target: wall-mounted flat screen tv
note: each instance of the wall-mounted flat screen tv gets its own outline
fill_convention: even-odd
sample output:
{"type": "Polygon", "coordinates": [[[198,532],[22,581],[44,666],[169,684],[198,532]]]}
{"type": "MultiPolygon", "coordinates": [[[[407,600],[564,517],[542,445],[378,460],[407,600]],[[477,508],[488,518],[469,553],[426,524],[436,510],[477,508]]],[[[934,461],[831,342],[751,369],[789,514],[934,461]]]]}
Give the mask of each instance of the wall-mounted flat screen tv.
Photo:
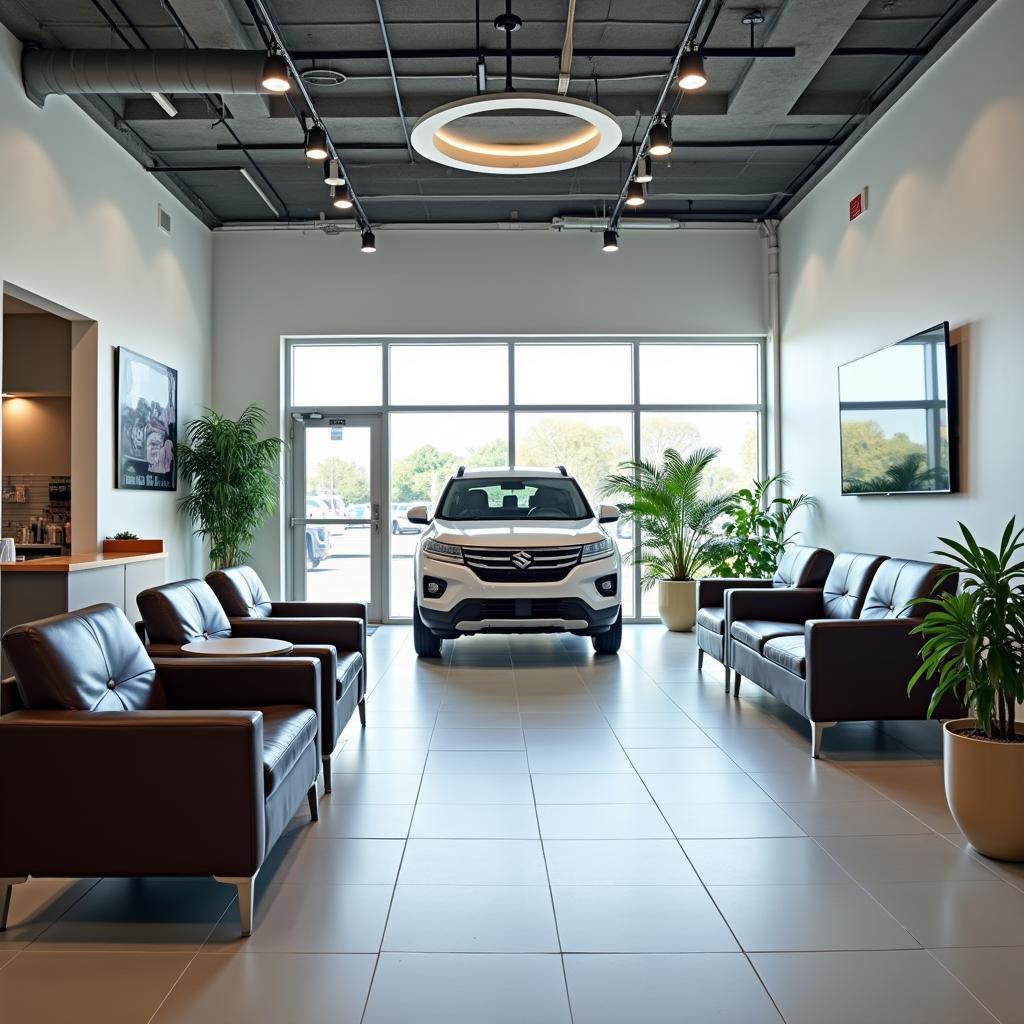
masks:
{"type": "Polygon", "coordinates": [[[839,367],[842,494],[952,493],[958,490],[958,382],[956,350],[950,346],[948,323],[941,324],[839,367]]]}

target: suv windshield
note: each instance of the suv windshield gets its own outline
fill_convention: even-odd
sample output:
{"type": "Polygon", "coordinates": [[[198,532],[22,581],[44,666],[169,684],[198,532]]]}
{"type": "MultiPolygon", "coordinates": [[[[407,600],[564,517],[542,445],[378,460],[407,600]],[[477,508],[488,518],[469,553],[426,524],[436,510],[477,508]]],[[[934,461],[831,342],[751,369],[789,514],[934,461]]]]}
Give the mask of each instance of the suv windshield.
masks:
{"type": "Polygon", "coordinates": [[[442,497],[435,517],[447,520],[520,520],[529,519],[560,520],[576,520],[590,517],[592,513],[579,487],[574,480],[566,478],[477,478],[453,478],[442,497]]]}

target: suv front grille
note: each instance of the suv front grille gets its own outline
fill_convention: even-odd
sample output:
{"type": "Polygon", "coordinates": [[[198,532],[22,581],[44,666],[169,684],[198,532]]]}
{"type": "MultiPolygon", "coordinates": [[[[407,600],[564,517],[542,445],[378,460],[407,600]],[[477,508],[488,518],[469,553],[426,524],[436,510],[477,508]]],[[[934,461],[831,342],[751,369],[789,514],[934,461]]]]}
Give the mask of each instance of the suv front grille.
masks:
{"type": "Polygon", "coordinates": [[[582,545],[573,546],[530,548],[495,548],[463,547],[463,555],[466,563],[481,580],[488,582],[553,582],[563,580],[575,566],[579,564],[582,545]]]}

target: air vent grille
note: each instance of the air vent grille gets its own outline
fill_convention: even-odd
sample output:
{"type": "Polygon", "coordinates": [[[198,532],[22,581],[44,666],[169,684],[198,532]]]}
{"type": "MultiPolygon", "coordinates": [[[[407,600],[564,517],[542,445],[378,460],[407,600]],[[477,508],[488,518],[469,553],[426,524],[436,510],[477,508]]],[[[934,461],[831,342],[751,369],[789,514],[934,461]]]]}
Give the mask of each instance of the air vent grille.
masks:
{"type": "Polygon", "coordinates": [[[162,206],[158,204],[158,227],[170,235],[171,232],[171,215],[162,206]]]}

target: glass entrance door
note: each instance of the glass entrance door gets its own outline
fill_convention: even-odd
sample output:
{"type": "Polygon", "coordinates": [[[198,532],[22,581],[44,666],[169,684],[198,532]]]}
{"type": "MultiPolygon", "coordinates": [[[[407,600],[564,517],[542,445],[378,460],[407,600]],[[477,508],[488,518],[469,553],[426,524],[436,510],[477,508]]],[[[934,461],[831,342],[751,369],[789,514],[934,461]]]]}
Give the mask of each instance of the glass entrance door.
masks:
{"type": "Polygon", "coordinates": [[[370,620],[380,622],[383,608],[382,567],[387,534],[381,529],[381,417],[377,415],[326,415],[296,420],[293,431],[291,540],[292,546],[292,591],[297,599],[366,602],[370,620]]]}

